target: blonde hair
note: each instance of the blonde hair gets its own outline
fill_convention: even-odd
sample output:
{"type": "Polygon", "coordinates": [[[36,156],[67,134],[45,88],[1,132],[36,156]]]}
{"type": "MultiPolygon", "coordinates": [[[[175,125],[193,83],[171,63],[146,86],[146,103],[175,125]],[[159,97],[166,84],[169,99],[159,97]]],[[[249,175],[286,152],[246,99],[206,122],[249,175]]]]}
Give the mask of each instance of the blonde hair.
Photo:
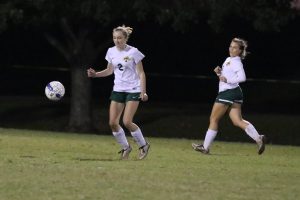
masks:
{"type": "Polygon", "coordinates": [[[239,38],[235,38],[231,41],[236,43],[238,44],[241,51],[240,57],[242,58],[240,59],[245,59],[245,57],[246,57],[248,53],[247,50],[248,44],[246,40],[239,38]]]}
{"type": "Polygon", "coordinates": [[[127,27],[124,25],[120,26],[119,26],[113,29],[113,32],[119,31],[122,32],[122,33],[124,36],[126,40],[128,40],[130,35],[131,35],[131,34],[133,30],[133,28],[129,27],[127,27]]]}

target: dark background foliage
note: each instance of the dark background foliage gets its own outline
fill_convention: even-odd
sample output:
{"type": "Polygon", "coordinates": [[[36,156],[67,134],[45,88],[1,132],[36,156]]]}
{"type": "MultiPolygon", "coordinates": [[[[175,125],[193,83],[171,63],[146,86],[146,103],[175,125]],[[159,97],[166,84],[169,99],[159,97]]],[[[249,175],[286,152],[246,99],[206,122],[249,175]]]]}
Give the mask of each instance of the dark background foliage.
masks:
{"type": "MultiPolygon", "coordinates": [[[[94,102],[105,102],[111,90],[113,77],[96,80],[87,79],[85,73],[87,67],[92,66],[98,70],[105,68],[106,62],[104,58],[107,48],[112,46],[111,32],[114,27],[124,24],[135,28],[128,44],[136,47],[146,55],[143,63],[147,75],[148,91],[152,102],[186,105],[202,104],[207,105],[204,113],[208,118],[211,103],[215,97],[217,88],[217,80],[212,71],[214,67],[221,64],[228,55],[228,46],[233,37],[245,38],[249,44],[249,54],[244,62],[248,81],[242,85],[246,95],[246,112],[287,114],[299,116],[300,85],[299,81],[300,51],[299,10],[292,9],[290,0],[271,1],[267,0],[218,1],[200,0],[187,1],[179,0],[168,1],[164,0],[126,0],[99,1],[93,0],[82,1],[20,0],[13,0],[0,2],[0,66],[1,70],[0,79],[1,97],[12,96],[31,96],[44,97],[43,91],[46,84],[52,80],[60,80],[67,87],[65,102],[69,108],[64,113],[70,117],[63,124],[68,130],[82,132],[91,132],[95,126],[94,102]]],[[[20,119],[12,118],[13,123],[3,120],[3,112],[0,119],[10,124],[20,125],[20,119]]],[[[178,109],[174,106],[174,112],[178,109]]]]}

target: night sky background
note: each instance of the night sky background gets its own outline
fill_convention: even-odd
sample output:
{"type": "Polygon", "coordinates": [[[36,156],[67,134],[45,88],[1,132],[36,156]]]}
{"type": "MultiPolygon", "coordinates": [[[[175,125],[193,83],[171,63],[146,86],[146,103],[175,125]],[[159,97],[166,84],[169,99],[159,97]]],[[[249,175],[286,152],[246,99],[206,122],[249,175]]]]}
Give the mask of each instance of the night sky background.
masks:
{"type": "MultiPolygon", "coordinates": [[[[280,32],[259,32],[241,21],[240,24],[230,23],[219,33],[214,32],[207,24],[195,25],[187,32],[174,31],[171,27],[167,25],[161,26],[153,22],[143,23],[121,21],[107,30],[107,34],[111,34],[111,30],[116,26],[124,24],[135,28],[128,43],[140,49],[146,56],[144,60],[145,70],[152,73],[169,74],[204,75],[211,76],[213,67],[221,64],[228,55],[228,47],[233,37],[241,37],[248,41],[249,45],[248,50],[250,54],[247,57],[244,62],[247,76],[253,78],[290,80],[294,79],[299,81],[299,59],[300,53],[299,49],[300,39],[300,21],[298,17],[280,30],[280,32]]],[[[68,65],[64,59],[45,39],[42,30],[28,30],[21,27],[2,33],[0,39],[1,45],[0,49],[1,53],[1,65],[8,67],[17,65],[41,67],[63,67],[68,68],[68,65]]],[[[96,65],[103,68],[106,64],[104,59],[106,51],[99,53],[99,64],[96,65]]],[[[113,46],[112,42],[107,47],[113,46]]],[[[101,36],[97,39],[101,42],[101,36]]]]}
{"type": "MultiPolygon", "coordinates": [[[[189,82],[203,77],[201,81],[210,80],[215,78],[213,71],[214,67],[222,64],[225,59],[228,55],[228,47],[233,37],[240,37],[246,39],[249,45],[248,49],[249,54],[243,62],[247,77],[250,80],[263,82],[267,79],[281,80],[285,83],[290,81],[294,81],[291,87],[299,87],[299,69],[300,63],[299,59],[300,55],[299,47],[300,41],[300,21],[298,17],[283,27],[280,32],[261,32],[254,30],[252,26],[241,21],[235,20],[236,23],[230,23],[224,27],[223,32],[217,33],[204,23],[200,25],[191,27],[188,32],[175,31],[168,25],[161,26],[153,22],[143,23],[121,21],[106,31],[109,36],[112,29],[118,25],[125,24],[134,28],[133,34],[129,40],[128,44],[136,47],[146,55],[143,61],[145,71],[148,75],[148,79],[155,78],[155,85],[167,85],[164,81],[174,76],[175,85],[172,83],[173,90],[180,94],[181,90],[186,91],[186,88],[195,87],[189,82]],[[186,78],[178,78],[178,75],[185,77],[186,78]]],[[[55,70],[58,68],[63,68],[68,69],[68,64],[58,51],[51,46],[45,39],[42,30],[33,30],[20,27],[2,33],[0,38],[1,64],[2,68],[1,79],[2,94],[28,94],[39,95],[40,85],[44,86],[46,82],[56,78],[62,78],[68,80],[69,75],[67,71],[55,70]]],[[[99,52],[98,62],[93,67],[99,70],[106,67],[105,55],[107,51],[99,52]]],[[[157,89],[153,88],[153,94],[161,96],[157,89]]],[[[111,85],[112,80],[108,78],[107,85],[111,85]]],[[[102,37],[99,37],[97,42],[101,42],[102,37]]],[[[112,41],[107,48],[113,45],[112,41]]],[[[68,81],[63,81],[68,85],[68,81]]]]}

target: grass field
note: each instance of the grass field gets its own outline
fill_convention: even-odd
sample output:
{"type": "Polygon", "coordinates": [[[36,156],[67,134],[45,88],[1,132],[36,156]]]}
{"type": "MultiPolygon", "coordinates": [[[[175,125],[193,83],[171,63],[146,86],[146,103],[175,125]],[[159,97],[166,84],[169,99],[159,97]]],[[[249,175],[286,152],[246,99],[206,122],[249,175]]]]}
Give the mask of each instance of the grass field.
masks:
{"type": "Polygon", "coordinates": [[[137,147],[130,138],[130,142],[134,147],[129,160],[121,161],[117,152],[119,148],[112,136],[85,135],[11,129],[0,128],[0,200],[68,200],[87,199],[91,200],[98,199],[111,200],[128,199],[151,200],[156,199],[185,200],[202,199],[211,200],[238,199],[291,200],[300,199],[300,147],[273,145],[268,145],[265,153],[259,157],[256,153],[256,145],[248,143],[215,142],[211,151],[212,155],[203,155],[192,150],[191,145],[194,141],[185,139],[147,138],[151,144],[150,153],[146,159],[141,161],[137,160],[137,147]]]}

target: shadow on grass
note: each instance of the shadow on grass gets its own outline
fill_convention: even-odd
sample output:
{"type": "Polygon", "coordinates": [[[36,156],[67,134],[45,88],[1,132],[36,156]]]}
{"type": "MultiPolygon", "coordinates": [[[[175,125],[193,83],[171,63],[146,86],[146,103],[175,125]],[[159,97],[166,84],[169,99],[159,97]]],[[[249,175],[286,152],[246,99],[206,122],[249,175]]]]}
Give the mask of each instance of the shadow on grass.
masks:
{"type": "Polygon", "coordinates": [[[221,153],[214,153],[212,154],[207,155],[210,156],[238,156],[245,157],[243,156],[247,157],[251,155],[247,154],[235,154],[221,153]]]}
{"type": "Polygon", "coordinates": [[[121,159],[117,159],[103,158],[73,158],[73,160],[84,161],[118,161],[121,159]]]}
{"type": "Polygon", "coordinates": [[[129,161],[143,161],[141,160],[136,158],[124,160],[118,158],[114,159],[106,158],[73,158],[73,160],[82,161],[88,161],[86,162],[93,161],[100,161],[105,162],[120,161],[124,162],[129,161]]]}
{"type": "Polygon", "coordinates": [[[20,158],[30,158],[28,159],[38,158],[36,156],[26,155],[21,155],[20,158]]]}
{"type": "Polygon", "coordinates": [[[234,156],[247,157],[251,155],[249,154],[237,154],[231,153],[233,154],[229,153],[214,153],[204,154],[199,152],[199,154],[201,154],[203,156],[210,156],[208,157],[213,156],[223,156],[221,157],[226,156],[234,156]]]}

